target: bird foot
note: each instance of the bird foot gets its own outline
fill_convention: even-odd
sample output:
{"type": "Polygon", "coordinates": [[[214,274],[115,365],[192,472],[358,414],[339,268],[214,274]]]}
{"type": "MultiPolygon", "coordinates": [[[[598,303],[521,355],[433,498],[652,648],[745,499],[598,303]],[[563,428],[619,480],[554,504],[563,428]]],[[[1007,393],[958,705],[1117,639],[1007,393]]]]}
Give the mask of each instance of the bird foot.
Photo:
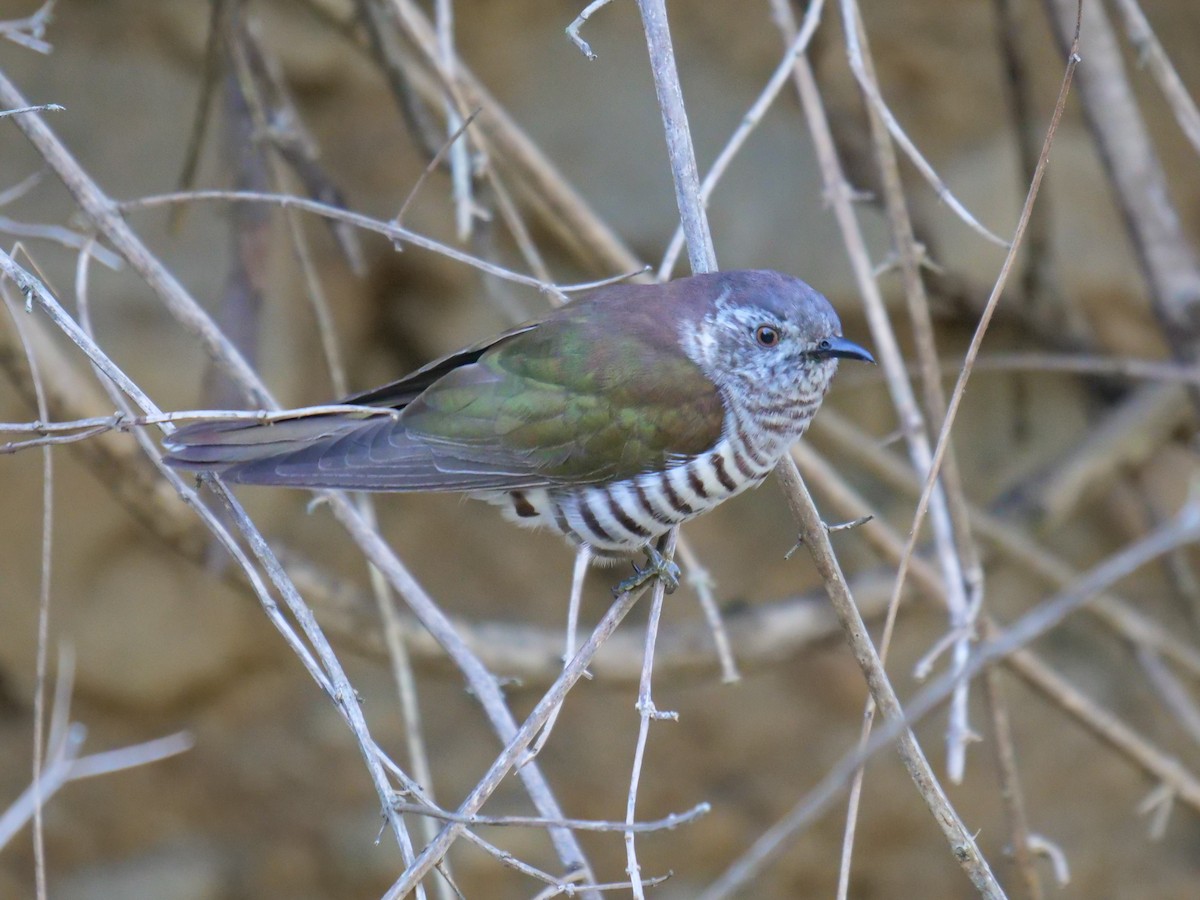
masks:
{"type": "Polygon", "coordinates": [[[681,572],[678,565],[667,559],[655,547],[647,545],[645,549],[648,560],[646,567],[642,568],[633,563],[635,574],[617,584],[612,590],[614,597],[635,589],[654,578],[660,579],[663,583],[665,592],[670,595],[678,588],[681,572]]]}

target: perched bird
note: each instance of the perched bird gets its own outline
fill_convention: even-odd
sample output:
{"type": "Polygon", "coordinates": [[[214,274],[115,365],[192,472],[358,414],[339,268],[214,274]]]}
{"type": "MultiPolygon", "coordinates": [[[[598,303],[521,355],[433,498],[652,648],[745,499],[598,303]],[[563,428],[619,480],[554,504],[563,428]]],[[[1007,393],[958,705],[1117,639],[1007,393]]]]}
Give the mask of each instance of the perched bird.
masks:
{"type": "Polygon", "coordinates": [[[229,482],[323,489],[463,492],[501,507],[505,516],[521,525],[553,528],[601,561],[647,554],[652,564],[620,588],[656,574],[674,588],[679,571],[652,546],[656,538],[763,480],[809,424],[830,385],[839,357],[874,362],[868,351],[842,337],[839,318],[826,298],[799,279],[771,271],[726,271],[654,285],[623,284],[604,287],[530,323],[440,359],[391,384],[346,398],[344,404],[387,408],[393,415],[345,412],[276,417],[270,422],[203,420],[175,431],[164,441],[169,465],[216,473],[229,482]]]}

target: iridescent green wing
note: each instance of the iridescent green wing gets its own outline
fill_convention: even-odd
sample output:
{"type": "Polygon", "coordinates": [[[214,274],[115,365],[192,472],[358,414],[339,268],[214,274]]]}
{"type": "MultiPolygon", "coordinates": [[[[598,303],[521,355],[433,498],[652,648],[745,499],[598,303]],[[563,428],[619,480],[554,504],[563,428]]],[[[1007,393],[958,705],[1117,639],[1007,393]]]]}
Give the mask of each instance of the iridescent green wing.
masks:
{"type": "Polygon", "coordinates": [[[618,293],[618,302],[583,300],[542,320],[437,361],[398,382],[349,398],[345,402],[392,407],[397,416],[346,414],[301,415],[272,423],[202,422],[177,431],[167,442],[168,462],[179,467],[220,472],[233,482],[381,491],[471,491],[601,482],[661,469],[670,462],[704,452],[718,441],[724,419],[719,392],[679,348],[677,324],[662,305],[647,304],[633,291],[618,293]]]}
{"type": "Polygon", "coordinates": [[[406,408],[402,421],[408,439],[429,447],[434,465],[452,479],[465,479],[490,488],[600,482],[663,469],[670,461],[699,454],[712,447],[720,437],[724,416],[719,391],[679,347],[677,325],[661,311],[626,303],[583,303],[494,346],[473,363],[448,372],[406,408]]]}

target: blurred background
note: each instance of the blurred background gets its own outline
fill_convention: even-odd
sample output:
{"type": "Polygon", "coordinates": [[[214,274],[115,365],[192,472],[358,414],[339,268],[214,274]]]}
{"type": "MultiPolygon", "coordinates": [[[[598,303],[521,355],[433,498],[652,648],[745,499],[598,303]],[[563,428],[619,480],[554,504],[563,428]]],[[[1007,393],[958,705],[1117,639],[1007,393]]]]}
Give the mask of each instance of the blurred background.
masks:
{"type": "MultiPolygon", "coordinates": [[[[621,0],[596,13],[580,32],[598,56],[591,62],[563,33],[583,4],[534,0],[453,3],[457,85],[468,113],[473,196],[458,204],[445,160],[422,176],[447,137],[444,91],[427,54],[433,4],[340,0],[198,3],[193,0],[60,0],[38,42],[0,39],[0,70],[30,102],[64,106],[44,118],[100,189],[119,202],[195,187],[299,193],[405,227],[502,265],[568,285],[658,265],[679,219],[638,9],[621,0]]],[[[85,753],[117,748],[186,729],[195,747],[167,761],[66,785],[46,806],[43,825],[51,897],[343,898],[380,896],[401,869],[351,735],[202,528],[125,434],[55,448],[49,658],[69,646],[75,661],[72,719],[88,726],[85,753]]],[[[1200,142],[1154,81],[1145,46],[1130,39],[1123,2],[1086,2],[1080,71],[1055,143],[1035,218],[954,427],[954,452],[983,562],[985,609],[1003,626],[1173,516],[1196,479],[1196,344],[1200,295],[1163,293],[1152,256],[1167,244],[1185,284],[1200,256],[1200,142]],[[1128,174],[1173,227],[1147,250],[1080,87],[1089,64],[1127,84],[1154,166],[1128,174]],[[1105,20],[1116,57],[1102,54],[1105,20]]],[[[1057,847],[1071,868],[1065,886],[1040,856],[1035,885],[1014,866],[990,710],[976,687],[965,782],[947,791],[1011,896],[1195,898],[1200,882],[1200,597],[1194,552],[1182,549],[1122,580],[1102,615],[1080,613],[1034,644],[1039,663],[1142,743],[1101,738],[1044,673],[999,668],[1029,829],[1057,847]]],[[[637,812],[646,820],[712,803],[698,821],[638,839],[644,876],[671,875],[656,896],[695,897],[856,744],[866,695],[862,675],[832,622],[807,553],[785,560],[796,530],[773,480],[685,529],[727,618],[742,679],[726,684],[690,585],[667,600],[654,702],[681,718],[652,726],[637,812]]],[[[200,201],[126,211],[129,224],[243,350],[282,404],[310,405],[373,386],[547,309],[549,296],[414,246],[261,205],[200,201]],[[314,282],[328,302],[325,325],[311,298],[314,282]]],[[[862,17],[884,99],[950,190],[992,232],[1011,236],[1063,76],[1065,52],[1050,24],[1057,1],[861,2],[862,17]]],[[[451,496],[379,497],[381,533],[500,677],[517,718],[537,703],[557,664],[573,558],[560,539],[510,527],[495,510],[451,496]]],[[[873,345],[863,305],[795,88],[784,86],[708,204],[721,266],[778,269],[807,279],[835,303],[849,337],[873,345]]],[[[330,634],[380,745],[404,762],[407,743],[364,559],[328,513],[301,491],[238,490],[330,634]]],[[[30,785],[42,540],[42,453],[30,450],[0,457],[0,807],[30,785]]],[[[644,611],[637,610],[568,701],[540,762],[568,816],[623,819],[638,722],[634,707],[644,611]]],[[[768,2],[674,0],[670,19],[701,172],[706,171],[778,65],[786,46],[768,2]]],[[[85,295],[98,342],[164,410],[247,406],[135,272],[92,262],[85,295]]],[[[854,898],[965,897],[973,893],[894,753],[883,752],[868,767],[849,891],[854,898]]],[[[904,540],[917,502],[898,418],[880,372],[845,366],[806,442],[904,540]]],[[[830,6],[808,52],[879,286],[908,360],[917,361],[862,95],[850,71],[840,10],[830,6]]],[[[968,227],[905,161],[903,177],[948,391],[1005,253],[968,227]]],[[[76,314],[78,244],[93,228],[12,119],[0,120],[0,235],[76,314]]],[[[413,635],[417,690],[437,798],[453,809],[501,748],[459,675],[422,634],[413,635]]],[[[846,805],[842,802],[787,844],[739,897],[834,897],[846,805]]],[[[52,420],[113,413],[87,362],[38,314],[21,319],[57,396],[52,420]]],[[[917,690],[912,668],[949,630],[935,594],[910,577],[888,669],[902,698],[917,690]]],[[[1161,0],[1144,10],[1185,91],[1200,92],[1200,7],[1192,0],[1161,0]]],[[[861,529],[834,535],[835,547],[876,636],[895,565],[861,529]]],[[[466,897],[530,897],[543,886],[462,845],[449,858],[466,897]]],[[[36,420],[25,356],[5,317],[0,416],[11,423],[36,420]]],[[[34,896],[34,845],[27,827],[0,852],[0,898],[34,896]]],[[[544,830],[488,827],[480,832],[518,858],[557,873],[544,830]]],[[[626,879],[623,839],[614,833],[580,837],[601,881],[626,879]]],[[[595,622],[621,569],[590,572],[582,619],[595,622]]],[[[937,772],[944,773],[944,709],[916,728],[937,772]]],[[[484,812],[529,815],[529,800],[511,777],[484,812]]],[[[805,468],[827,522],[852,518],[805,468]]],[[[0,0],[0,21],[36,15],[34,0],[0,0]]]]}

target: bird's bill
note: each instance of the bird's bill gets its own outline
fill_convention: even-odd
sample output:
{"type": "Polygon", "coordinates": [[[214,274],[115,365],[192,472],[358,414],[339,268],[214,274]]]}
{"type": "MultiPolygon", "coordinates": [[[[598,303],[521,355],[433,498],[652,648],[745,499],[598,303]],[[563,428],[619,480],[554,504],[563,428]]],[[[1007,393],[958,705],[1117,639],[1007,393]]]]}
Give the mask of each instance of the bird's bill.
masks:
{"type": "Polygon", "coordinates": [[[817,355],[829,358],[839,358],[854,359],[875,364],[875,360],[872,354],[860,345],[841,337],[832,337],[822,342],[817,355]]]}

